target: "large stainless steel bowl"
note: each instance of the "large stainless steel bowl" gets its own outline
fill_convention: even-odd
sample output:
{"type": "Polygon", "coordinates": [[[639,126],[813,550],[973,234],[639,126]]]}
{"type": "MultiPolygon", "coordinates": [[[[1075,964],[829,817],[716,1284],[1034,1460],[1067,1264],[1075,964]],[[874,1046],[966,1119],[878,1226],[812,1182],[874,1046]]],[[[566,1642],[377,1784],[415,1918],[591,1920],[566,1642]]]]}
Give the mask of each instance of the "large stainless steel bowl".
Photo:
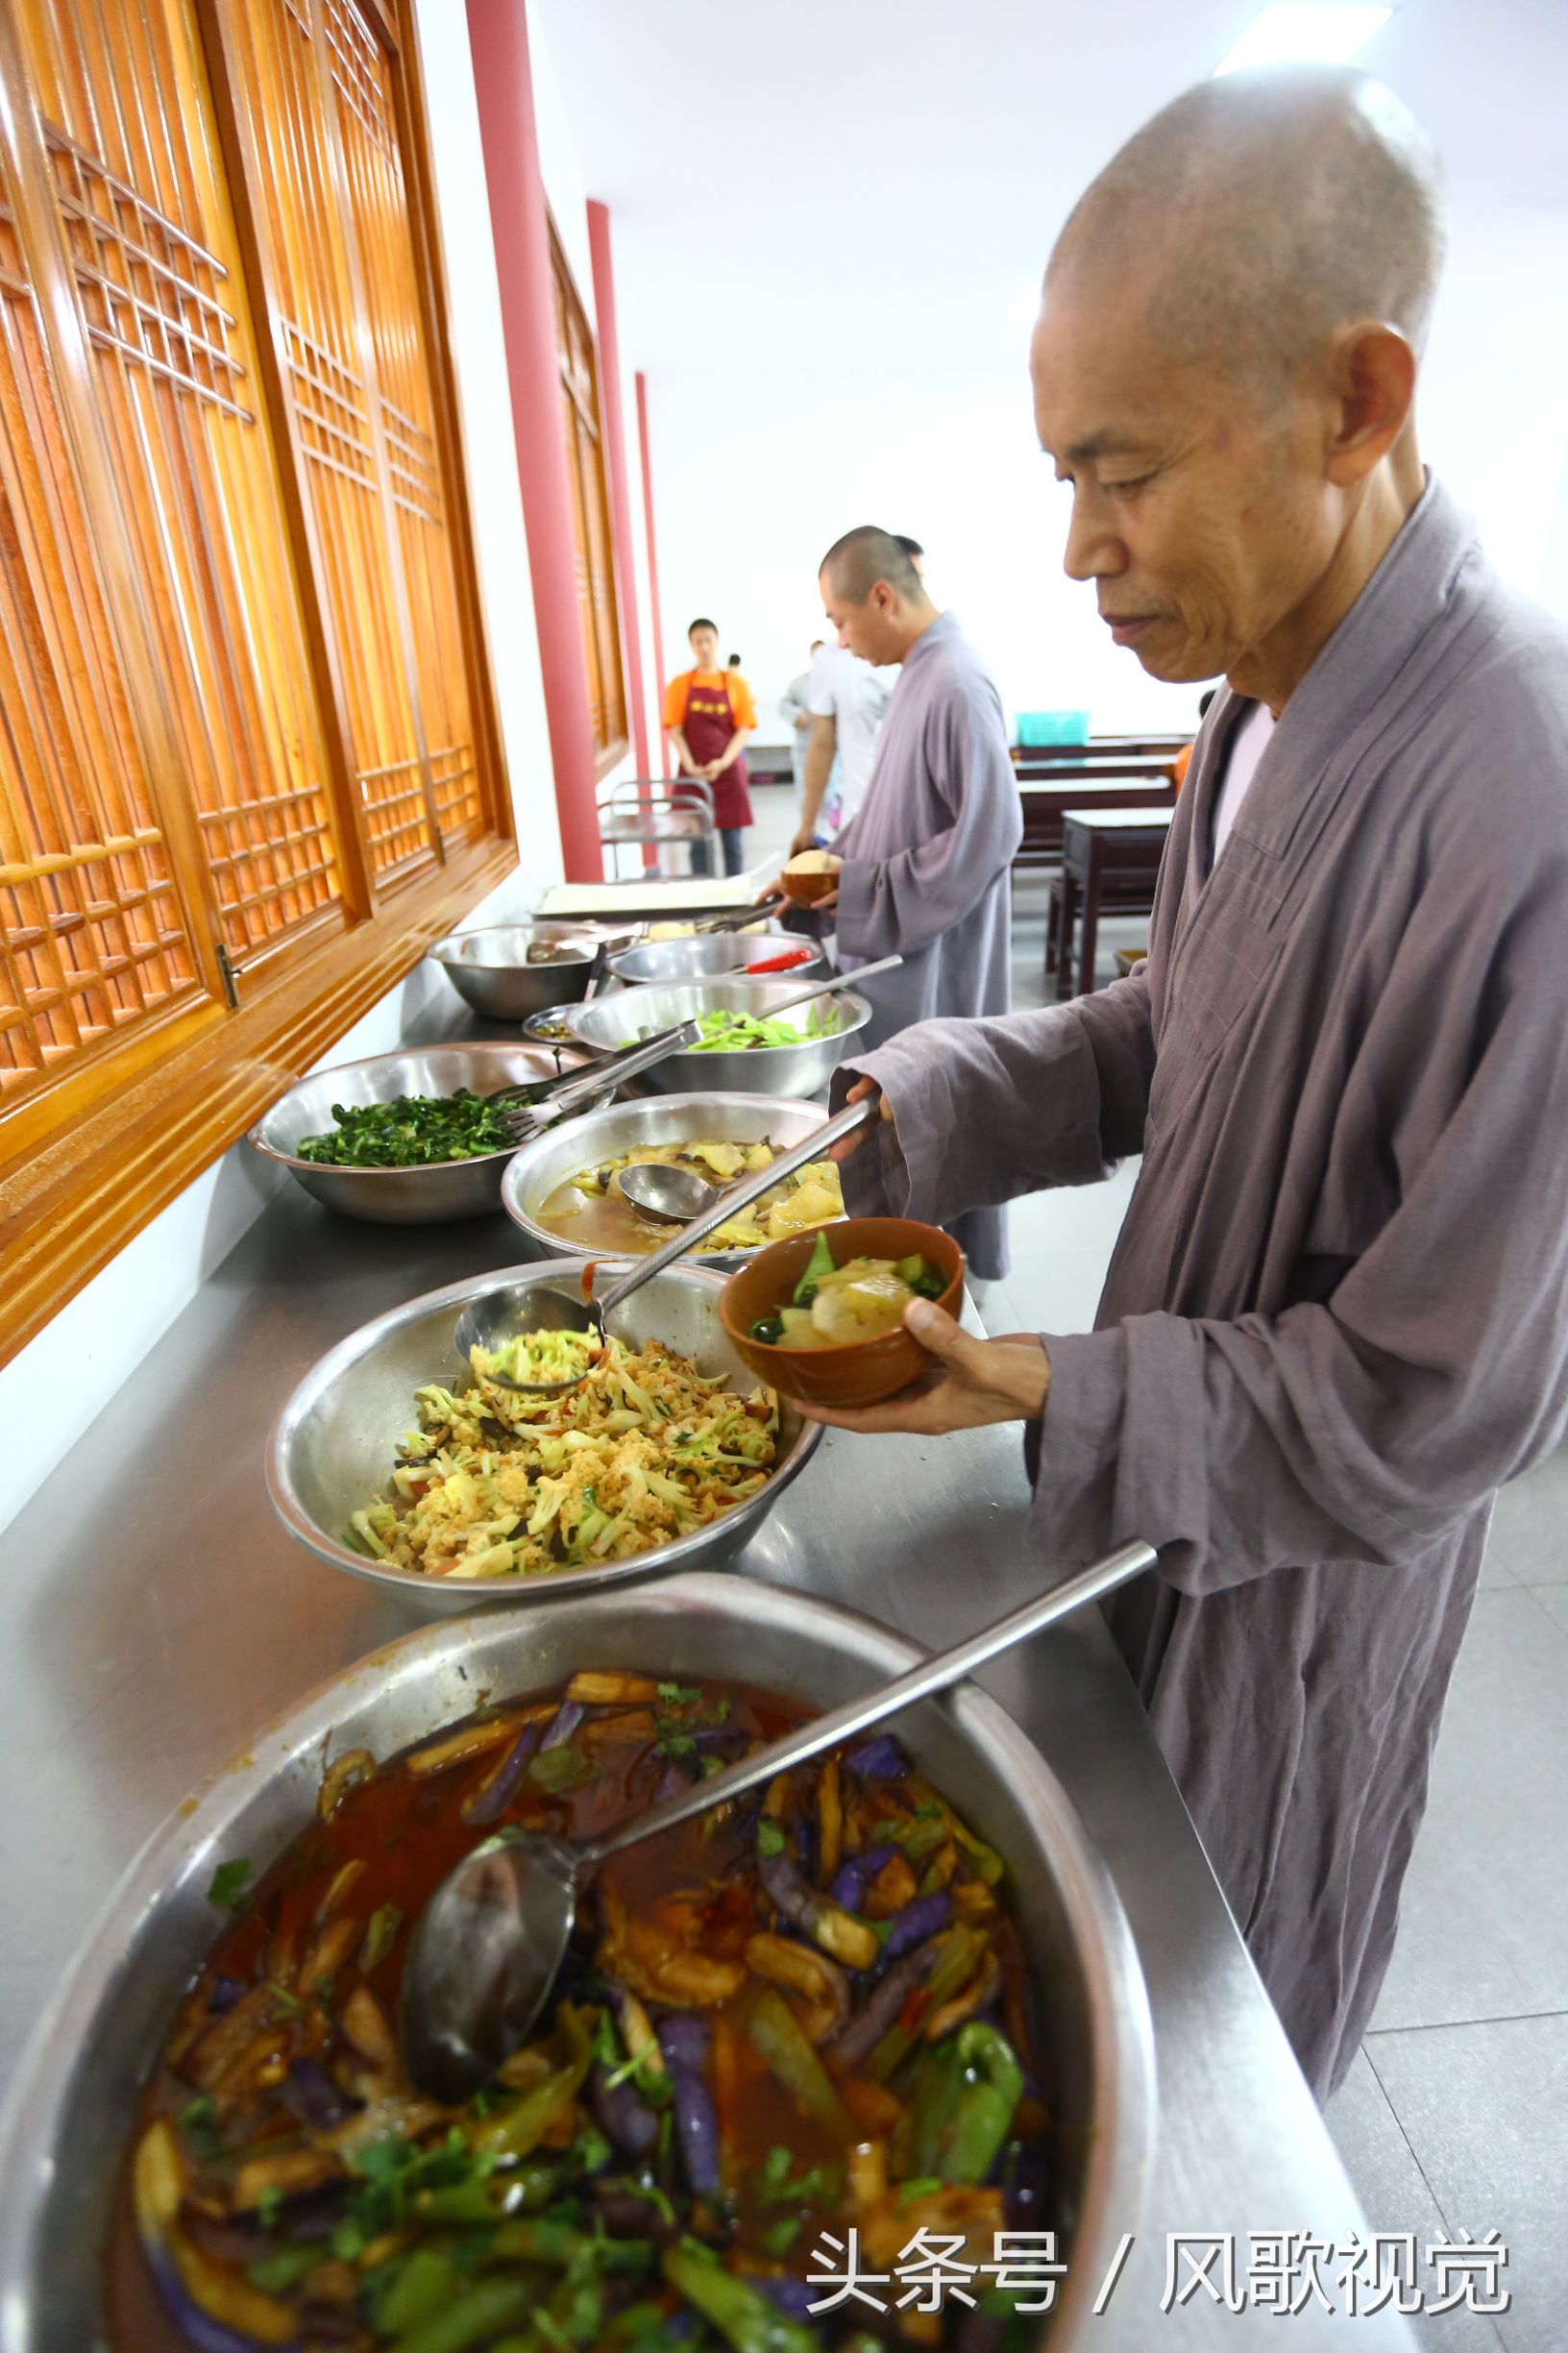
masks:
{"type": "Polygon", "coordinates": [[[600,941],[585,931],[565,931],[556,923],[489,927],[453,934],[435,943],[428,952],[471,1008],[484,1018],[514,1021],[546,1009],[583,1000],[600,941]],[[529,964],[527,955],[530,945],[554,948],[561,960],[529,964]]]}
{"type": "MultiPolygon", "coordinates": [[[[838,1703],[918,1661],[918,1646],[862,1616],[789,1591],[695,1574],[631,1592],[556,1602],[530,1613],[487,1613],[417,1630],[345,1671],[261,1729],[171,1816],[120,1881],[27,2047],[0,2128],[0,2353],[81,2353],[105,2341],[103,2258],[113,2194],[141,2086],[218,1924],[205,1896],[216,1862],[244,1856],[257,1877],[312,1818],[326,1756],[362,1745],[382,1758],[471,1713],[480,1694],[502,1699],[558,1684],[575,1670],[623,1667],[661,1676],[758,1681],[816,1709],[838,1703]]],[[[1053,1774],[1001,1709],[971,1685],[900,1718],[897,1732],[919,1763],[1005,1859],[1031,1962],[1054,2163],[1053,2224],[1067,2269],[1054,2313],[1039,2323],[1038,2347],[1070,2353],[1095,2341],[1088,2310],[1123,2233],[1137,2232],[1155,2135],[1152,2047],[1146,1995],[1128,1926],[1108,1876],[1053,1774]]]]}
{"type": "MultiPolygon", "coordinates": [[[[747,1144],[770,1139],[780,1149],[790,1148],[824,1122],[824,1112],[817,1103],[762,1095],[703,1093],[618,1102],[578,1116],[557,1132],[546,1132],[517,1154],[502,1176],[502,1204],[509,1217],[548,1256],[569,1252],[585,1259],[598,1253],[548,1229],[539,1220],[539,1212],[555,1189],[573,1174],[644,1144],[674,1145],[704,1138],[747,1144]]],[[[744,1262],[747,1253],[695,1251],[689,1262],[731,1269],[744,1262]]],[[[670,1235],[666,1227],[650,1235],[650,1249],[670,1235]]]]}
{"type": "Polygon", "coordinates": [[[486,1096],[511,1084],[551,1077],[560,1066],[580,1066],[587,1057],[547,1046],[497,1042],[411,1049],[339,1066],[299,1081],[250,1129],[247,1140],[261,1154],[288,1168],[306,1190],[333,1210],[372,1222],[426,1223],[458,1219],[491,1213],[499,1206],[502,1177],[513,1145],[477,1158],[401,1169],[359,1168],[300,1160],[296,1147],[304,1138],[331,1130],[333,1104],[359,1107],[410,1095],[445,1096],[464,1087],[486,1096]]]}
{"type": "MultiPolygon", "coordinates": [[[[631,1558],[533,1578],[477,1582],[431,1577],[377,1563],[342,1541],[355,1511],[385,1491],[401,1434],[416,1423],[415,1389],[429,1383],[467,1383],[468,1371],[453,1339],[457,1316],[466,1305],[519,1283],[559,1278],[559,1288],[573,1290],[581,1279],[582,1259],[559,1259],[474,1276],[420,1296],[357,1330],[319,1360],[284,1404],[267,1442],[266,1478],[274,1506],[290,1534],[330,1565],[403,1593],[416,1606],[443,1613],[488,1604],[519,1605],[725,1561],[740,1551],[821,1443],[824,1432],[782,1399],[775,1466],[760,1491],[692,1535],[631,1558]]],[[[724,1336],[716,1309],[724,1277],[695,1265],[670,1268],[638,1290],[610,1319],[610,1330],[634,1347],[655,1337],[694,1360],[704,1375],[733,1375],[747,1395],[758,1384],[724,1336]]],[[[601,1262],[606,1281],[626,1262],[601,1262]]]]}
{"type": "MultiPolygon", "coordinates": [[[[815,1016],[825,1020],[838,1008],[841,1028],[794,1046],[677,1053],[644,1074],[642,1083],[661,1092],[748,1092],[805,1098],[824,1089],[847,1043],[871,1019],[870,1002],[847,987],[784,1017],[803,1026],[815,1016]]],[[[806,985],[792,975],[778,979],[723,980],[650,985],[626,990],[576,1008],[568,1017],[574,1034],[594,1047],[612,1048],[635,1043],[646,1034],[721,1008],[765,1017],[806,985]]]]}
{"type": "Polygon", "coordinates": [[[830,967],[819,944],[798,934],[787,934],[774,925],[765,937],[729,933],[640,943],[609,956],[608,968],[621,981],[642,985],[708,980],[737,973],[747,965],[791,951],[804,951],[800,962],[791,967],[788,977],[800,985],[826,974],[830,967]]]}

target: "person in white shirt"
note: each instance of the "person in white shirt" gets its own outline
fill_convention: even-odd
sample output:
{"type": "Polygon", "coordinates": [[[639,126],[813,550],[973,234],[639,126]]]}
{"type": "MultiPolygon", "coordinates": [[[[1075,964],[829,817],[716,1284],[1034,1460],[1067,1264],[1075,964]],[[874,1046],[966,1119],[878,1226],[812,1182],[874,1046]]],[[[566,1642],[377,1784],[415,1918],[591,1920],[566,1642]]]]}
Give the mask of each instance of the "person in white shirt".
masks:
{"type": "MultiPolygon", "coordinates": [[[[803,796],[812,723],[809,702],[810,666],[791,681],[780,700],[779,712],[789,731],[794,785],[798,818],[803,808],[803,796]]],[[[811,642],[810,657],[814,659],[824,641],[820,638],[811,642]]]]}
{"type": "Polygon", "coordinates": [[[809,675],[808,707],[812,719],[798,827],[791,845],[792,855],[814,846],[824,835],[823,811],[836,754],[840,768],[835,831],[843,829],[858,808],[870,776],[877,735],[896,674],[891,677],[841,646],[823,643],[815,654],[809,675]]]}

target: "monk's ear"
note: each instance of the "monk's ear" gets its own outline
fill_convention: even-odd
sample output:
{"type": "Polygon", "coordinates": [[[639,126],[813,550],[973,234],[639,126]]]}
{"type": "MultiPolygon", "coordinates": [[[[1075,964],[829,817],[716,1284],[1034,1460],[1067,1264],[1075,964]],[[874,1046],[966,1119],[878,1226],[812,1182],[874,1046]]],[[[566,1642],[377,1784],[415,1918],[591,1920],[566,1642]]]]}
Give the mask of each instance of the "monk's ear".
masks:
{"type": "Polygon", "coordinates": [[[1331,404],[1326,471],[1331,481],[1347,488],[1363,479],[1387,453],[1408,423],[1413,401],[1417,361],[1409,343],[1398,330],[1380,321],[1352,322],[1336,331],[1328,355],[1331,404]]]}

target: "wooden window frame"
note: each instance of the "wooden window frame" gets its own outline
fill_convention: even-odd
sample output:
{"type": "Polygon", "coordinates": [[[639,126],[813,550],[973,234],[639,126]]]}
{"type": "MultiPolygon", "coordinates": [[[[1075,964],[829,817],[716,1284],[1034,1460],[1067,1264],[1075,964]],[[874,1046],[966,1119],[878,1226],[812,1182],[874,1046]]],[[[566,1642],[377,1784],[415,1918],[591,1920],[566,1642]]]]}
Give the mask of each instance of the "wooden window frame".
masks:
{"type": "MultiPolygon", "coordinates": [[[[206,993],[144,1017],[119,1042],[108,1080],[96,1051],[0,1114],[0,1363],[9,1360],[141,1229],[244,1134],[292,1078],[318,1060],[517,864],[517,848],[478,576],[418,45],[380,0],[349,0],[393,54],[397,120],[458,613],[482,831],[395,889],[368,887],[355,844],[342,844],[342,905],[244,965],[238,1001],[207,925],[191,925],[191,947],[206,993]]],[[[169,774],[168,715],[149,646],[85,356],[83,329],[62,270],[57,283],[37,288],[60,359],[50,362],[61,419],[86,496],[97,566],[112,592],[110,623],[143,754],[169,774]]],[[[282,509],[299,579],[308,583],[308,520],[287,450],[250,206],[238,161],[238,129],[217,0],[193,0],[216,106],[220,146],[256,318],[257,373],[279,452],[282,509]]],[[[47,186],[37,177],[39,143],[16,133],[12,110],[0,109],[0,159],[30,235],[47,248],[57,237],[47,186]]],[[[315,597],[301,591],[308,652],[337,799],[349,779],[341,702],[315,597]]],[[[20,102],[29,86],[16,30],[0,7],[0,74],[20,102]]],[[[195,820],[168,795],[170,828],[195,820]]]]}
{"type": "MultiPolygon", "coordinates": [[[[590,608],[597,614],[592,539],[586,526],[587,502],[591,486],[600,517],[607,566],[608,600],[621,734],[613,736],[606,723],[604,742],[595,741],[595,774],[600,783],[625,759],[630,749],[629,710],[622,616],[622,586],[618,574],[604,441],[604,425],[598,340],[583,304],[553,217],[547,217],[553,290],[574,319],[591,374],[592,416],[587,416],[571,369],[568,351],[557,336],[558,376],[563,391],[588,430],[593,448],[591,485],[583,480],[579,441],[575,431],[567,453],[576,494],[584,502],[585,543],[577,551],[588,578],[590,608]]],[[[590,685],[597,674],[602,681],[602,650],[596,625],[590,662],[590,685]]],[[[608,713],[608,699],[600,683],[600,700],[608,713]]]]}

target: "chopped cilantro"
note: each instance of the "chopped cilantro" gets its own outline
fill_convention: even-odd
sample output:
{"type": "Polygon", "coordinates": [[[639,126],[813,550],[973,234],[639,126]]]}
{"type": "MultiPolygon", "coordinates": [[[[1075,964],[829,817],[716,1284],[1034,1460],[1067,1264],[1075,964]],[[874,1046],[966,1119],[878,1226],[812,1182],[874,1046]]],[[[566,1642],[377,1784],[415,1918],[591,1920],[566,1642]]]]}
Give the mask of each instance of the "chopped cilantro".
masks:
{"type": "Polygon", "coordinates": [[[324,2258],[319,2244],[306,2243],[285,2246],[249,2266],[245,2275],[249,2284],[265,2293],[275,2295],[284,2293],[296,2285],[306,2272],[316,2267],[324,2258]]]}
{"type": "Polygon", "coordinates": [[[251,1869],[248,1860],[236,1859],[218,1865],[214,1870],[207,1897],[208,1901],[217,1908],[233,1910],[244,1900],[251,1869]]]}
{"type": "Polygon", "coordinates": [[[589,2125],[579,2132],[571,2151],[571,2164],[590,2173],[600,2173],[609,2162],[613,2152],[609,2140],[598,2127],[589,2125]]]}
{"type": "Polygon", "coordinates": [[[305,2004],[300,1998],[276,1981],[268,1980],[268,1990],[289,2014],[297,2014],[303,2011],[305,2004]]]}
{"type": "Polygon", "coordinates": [[[756,1841],[759,1853],[768,1856],[777,1855],[785,1851],[786,1843],[785,1833],[777,1823],[769,1817],[763,1816],[758,1821],[756,1841]]]}
{"type": "Polygon", "coordinates": [[[665,1705],[688,1705],[701,1699],[702,1691],[700,1686],[683,1686],[674,1681],[664,1681],[657,1684],[657,1699],[665,1705]]]}
{"type": "Polygon", "coordinates": [[[527,1769],[530,1779],[550,1795],[560,1795],[576,1790],[594,1777],[596,1769],[567,1743],[535,1754],[527,1769]]]}
{"type": "Polygon", "coordinates": [[[762,2234],[762,2243],[767,2252],[776,2258],[780,2258],[789,2251],[803,2226],[801,2217],[784,2217],[771,2224],[762,2234]]]}
{"type": "Polygon", "coordinates": [[[263,2188],[257,2198],[256,2211],[258,2223],[262,2230],[270,2232],[277,2227],[283,2200],[283,2193],[278,2185],[270,2184],[263,2188]]]}

